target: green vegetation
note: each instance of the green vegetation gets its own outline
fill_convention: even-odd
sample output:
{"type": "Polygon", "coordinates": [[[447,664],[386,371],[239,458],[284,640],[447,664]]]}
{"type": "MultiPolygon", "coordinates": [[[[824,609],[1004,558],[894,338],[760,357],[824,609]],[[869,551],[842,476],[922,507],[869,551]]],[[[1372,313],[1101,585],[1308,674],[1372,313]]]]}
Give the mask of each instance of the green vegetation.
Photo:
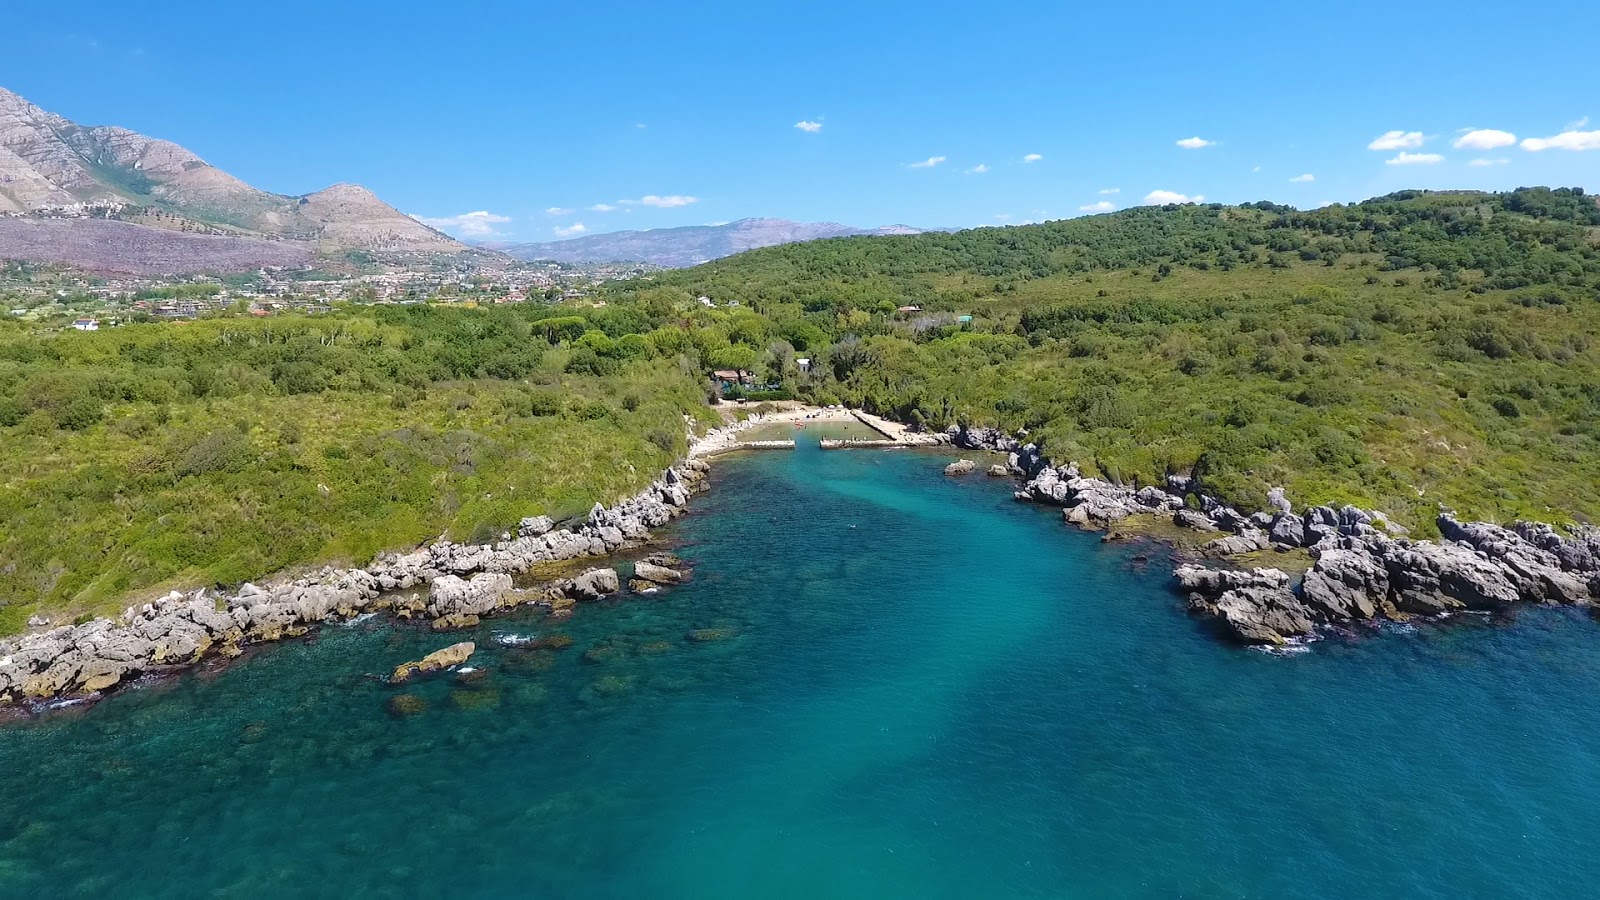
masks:
{"type": "Polygon", "coordinates": [[[955,421],[1028,428],[1051,454],[1114,480],[1152,482],[1173,471],[1198,474],[1210,491],[1253,509],[1263,506],[1267,487],[1282,483],[1298,502],[1352,502],[1385,510],[1426,531],[1440,503],[1483,518],[1592,519],[1600,510],[1600,210],[1579,190],[1535,188],[1504,194],[1406,192],[1355,205],[1302,212],[1269,204],[1152,207],[1038,226],[868,239],[849,238],[764,249],[620,289],[619,294],[698,296],[739,303],[738,344],[775,347],[761,361],[780,369],[784,353],[812,359],[810,376],[786,375],[785,386],[820,402],[844,402],[936,428],[955,421]]]}
{"type": "Polygon", "coordinates": [[[327,561],[364,562],[379,550],[415,545],[445,533],[457,540],[490,540],[525,515],[576,516],[639,488],[684,451],[683,416],[704,414],[704,387],[694,365],[643,337],[651,323],[628,313],[537,308],[480,310],[390,306],[313,318],[216,318],[193,323],[137,325],[97,332],[26,333],[18,324],[0,324],[0,524],[0,632],[16,630],[35,608],[69,613],[118,611],[129,593],[206,583],[234,583],[298,564],[327,561]]]}
{"type": "Polygon", "coordinates": [[[457,540],[488,540],[527,514],[574,515],[639,487],[683,451],[683,415],[703,415],[717,368],[751,372],[754,401],[790,396],[855,406],[938,429],[956,421],[1027,429],[1052,455],[1114,480],[1152,482],[1173,471],[1197,474],[1207,490],[1254,509],[1278,483],[1298,502],[1351,502],[1384,510],[1426,532],[1440,503],[1477,518],[1593,519],[1600,506],[1600,208],[1580,191],[1528,189],[1502,195],[1413,192],[1305,213],[1269,204],[1148,208],[1039,226],[792,244],[612,286],[604,306],[352,307],[314,318],[218,318],[75,333],[0,321],[0,632],[16,629],[35,607],[75,613],[117,610],[129,595],[181,584],[237,582],[301,563],[351,561],[446,534],[457,540]]]}

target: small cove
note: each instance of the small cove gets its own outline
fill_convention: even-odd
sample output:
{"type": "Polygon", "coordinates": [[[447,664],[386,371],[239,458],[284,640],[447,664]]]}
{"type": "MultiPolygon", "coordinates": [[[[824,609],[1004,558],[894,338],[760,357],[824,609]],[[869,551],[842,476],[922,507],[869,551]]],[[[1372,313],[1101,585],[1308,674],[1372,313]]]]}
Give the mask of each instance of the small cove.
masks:
{"type": "Polygon", "coordinates": [[[919,451],[819,451],[814,440],[841,426],[807,424],[793,451],[748,452],[717,462],[710,491],[661,535],[695,566],[693,582],[655,596],[587,604],[565,623],[531,613],[488,620],[462,638],[371,619],[263,651],[245,664],[120,694],[97,706],[0,729],[0,895],[166,897],[298,894],[612,897],[1574,896],[1600,876],[1590,845],[1600,818],[1600,627],[1580,610],[1521,610],[1516,617],[1330,638],[1291,658],[1227,646],[1181,611],[1162,553],[1146,545],[1110,545],[1062,526],[1055,512],[1013,502],[1009,480],[939,475],[948,455],[919,451]],[[477,640],[484,681],[430,680],[410,689],[427,707],[409,718],[386,710],[395,690],[369,677],[459,638],[477,640]],[[495,636],[571,637],[569,649],[541,652],[499,645],[495,636]]]}

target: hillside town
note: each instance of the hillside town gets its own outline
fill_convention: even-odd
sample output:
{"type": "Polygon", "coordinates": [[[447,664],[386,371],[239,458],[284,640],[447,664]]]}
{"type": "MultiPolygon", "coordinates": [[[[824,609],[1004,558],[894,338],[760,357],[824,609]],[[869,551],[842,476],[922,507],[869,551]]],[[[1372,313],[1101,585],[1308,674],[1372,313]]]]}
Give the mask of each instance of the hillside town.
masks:
{"type": "Polygon", "coordinates": [[[605,282],[645,275],[651,268],[634,264],[568,264],[552,262],[519,263],[492,271],[467,269],[440,271],[412,269],[345,275],[311,267],[264,267],[250,273],[222,277],[97,276],[65,269],[11,262],[0,264],[0,314],[47,328],[95,330],[136,321],[185,320],[223,312],[265,317],[288,313],[317,314],[329,312],[336,304],[431,304],[472,306],[511,303],[581,301],[605,282]]]}

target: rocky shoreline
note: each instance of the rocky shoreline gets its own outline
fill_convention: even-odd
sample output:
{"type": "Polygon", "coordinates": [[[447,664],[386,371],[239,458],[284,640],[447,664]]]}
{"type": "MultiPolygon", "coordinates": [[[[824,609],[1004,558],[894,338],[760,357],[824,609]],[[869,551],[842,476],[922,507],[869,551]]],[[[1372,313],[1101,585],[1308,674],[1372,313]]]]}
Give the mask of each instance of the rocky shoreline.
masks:
{"type": "MultiPolygon", "coordinates": [[[[515,589],[512,578],[544,564],[604,556],[648,542],[651,532],[685,511],[691,493],[704,487],[708,457],[737,447],[737,434],[766,420],[755,416],[691,439],[688,455],[637,494],[608,508],[597,503],[580,526],[558,529],[548,516],[527,517],[493,544],[471,545],[442,540],[407,553],[382,553],[364,568],[332,568],[261,585],[247,583],[228,594],[202,588],[127,608],[122,616],[51,628],[39,617],[30,621],[33,632],[0,641],[0,707],[33,708],[61,700],[97,698],[141,676],[176,673],[209,659],[239,657],[247,647],[304,635],[318,625],[383,611],[402,619],[429,618],[437,631],[475,626],[482,616],[524,605],[542,606],[556,616],[569,615],[574,604],[619,592],[622,584],[615,568],[599,568],[531,589],[515,589]]],[[[682,580],[683,574],[667,567],[674,558],[658,555],[636,565],[634,589],[641,592],[682,580]]]]}
{"type": "Polygon", "coordinates": [[[1314,562],[1299,579],[1275,568],[1244,569],[1185,564],[1173,571],[1177,584],[1187,594],[1189,610],[1217,622],[1227,634],[1246,644],[1276,646],[1312,637],[1319,629],[1379,619],[1405,621],[1414,617],[1442,617],[1461,610],[1495,610],[1521,603],[1589,606],[1600,599],[1600,528],[1579,525],[1566,534],[1545,523],[1517,522],[1511,529],[1483,522],[1463,522],[1446,513],[1437,518],[1441,541],[1410,540],[1405,530],[1382,514],[1353,507],[1316,506],[1297,513],[1280,489],[1268,495],[1274,509],[1244,514],[1204,494],[1185,476],[1169,476],[1165,486],[1125,486],[1083,476],[1076,465],[1056,466],[1033,445],[994,429],[950,428],[947,433],[956,447],[1007,454],[1007,471],[1025,481],[1016,498],[1063,507],[1064,521],[1085,528],[1103,528],[1137,515],[1167,517],[1176,525],[1218,535],[1201,546],[1203,555],[1224,558],[1262,550],[1307,550],[1314,562]]]}
{"type": "MultiPolygon", "coordinates": [[[[1588,605],[1600,598],[1600,528],[1584,527],[1565,535],[1548,524],[1519,522],[1512,528],[1439,516],[1442,541],[1414,541],[1379,512],[1320,506],[1296,513],[1279,489],[1269,495],[1275,509],[1244,514],[1204,494],[1185,476],[1169,476],[1165,486],[1126,486],[1083,476],[1076,463],[1058,467],[1033,444],[994,429],[952,427],[925,442],[1003,454],[1008,462],[988,468],[989,475],[1013,474],[1023,482],[1016,499],[1062,507],[1064,521],[1083,528],[1105,528],[1135,516],[1158,516],[1212,537],[1200,552],[1220,559],[1266,549],[1308,551],[1314,562],[1299,579],[1277,569],[1181,565],[1173,573],[1192,611],[1214,621],[1244,644],[1281,645],[1309,637],[1321,628],[1377,619],[1397,620],[1530,603],[1588,605]]],[[[103,618],[0,640],[0,706],[35,706],[64,699],[94,699],[145,674],[171,674],[210,659],[238,657],[250,646],[303,635],[320,624],[383,611],[403,619],[428,618],[436,630],[473,627],[486,615],[525,605],[541,606],[557,617],[569,615],[577,603],[618,593],[623,587],[616,568],[597,568],[531,589],[517,589],[512,578],[543,564],[599,557],[641,545],[686,508],[691,493],[703,487],[707,458],[741,448],[737,434],[769,419],[756,415],[692,440],[688,455],[637,494],[608,508],[597,503],[580,526],[559,530],[548,516],[526,518],[494,544],[468,545],[442,540],[407,553],[383,553],[364,568],[325,568],[313,574],[224,593],[202,589],[131,607],[117,620],[103,618]]],[[[642,594],[683,580],[669,554],[636,562],[630,588],[642,594]]],[[[948,475],[963,475],[978,467],[962,460],[946,468],[948,475]]]]}

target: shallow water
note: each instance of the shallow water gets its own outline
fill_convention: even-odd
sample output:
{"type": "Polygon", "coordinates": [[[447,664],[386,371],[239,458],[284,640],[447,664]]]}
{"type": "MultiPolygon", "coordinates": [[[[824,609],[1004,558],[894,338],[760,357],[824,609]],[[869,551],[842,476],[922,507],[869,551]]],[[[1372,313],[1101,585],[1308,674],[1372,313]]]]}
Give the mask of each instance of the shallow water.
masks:
{"type": "Polygon", "coordinates": [[[1566,897],[1592,894],[1600,866],[1600,626],[1579,612],[1530,610],[1505,623],[1477,620],[1322,641],[1306,653],[1281,658],[1230,647],[1183,614],[1161,554],[1066,530],[1052,512],[1013,502],[1003,479],[941,477],[945,456],[907,451],[820,451],[807,441],[799,449],[719,460],[713,487],[668,534],[696,564],[694,582],[652,597],[587,605],[562,624],[533,615],[486,621],[472,665],[489,675],[465,687],[444,676],[406,690],[428,706],[410,718],[386,711],[397,690],[368,677],[457,639],[372,620],[268,650],[241,666],[120,694],[95,707],[0,730],[0,895],[25,897],[363,896],[724,897],[1566,897]],[[503,648],[494,634],[572,637],[564,652],[503,648]]]}

